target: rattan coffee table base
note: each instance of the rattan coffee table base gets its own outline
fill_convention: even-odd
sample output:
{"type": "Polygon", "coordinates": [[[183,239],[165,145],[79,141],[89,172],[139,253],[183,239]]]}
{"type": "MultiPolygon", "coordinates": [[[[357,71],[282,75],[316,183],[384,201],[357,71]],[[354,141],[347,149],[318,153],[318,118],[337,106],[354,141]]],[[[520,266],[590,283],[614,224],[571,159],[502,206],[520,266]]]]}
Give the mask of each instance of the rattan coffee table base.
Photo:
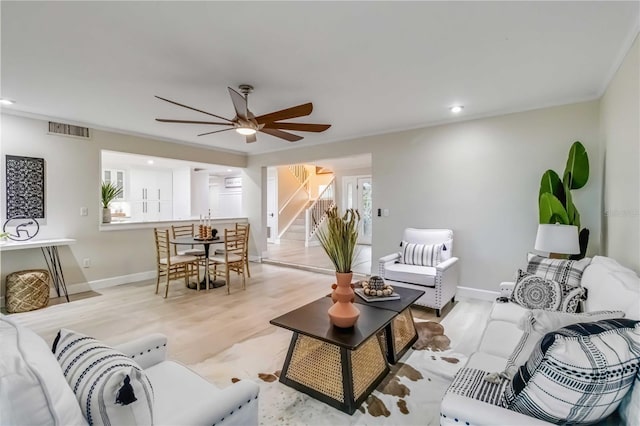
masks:
{"type": "Polygon", "coordinates": [[[388,374],[389,370],[379,335],[373,335],[359,347],[353,350],[338,346],[307,336],[294,332],[288,352],[280,378],[282,383],[294,388],[349,414],[353,413],[383,379],[388,374]]]}
{"type": "Polygon", "coordinates": [[[397,315],[385,328],[385,340],[387,352],[387,359],[391,364],[395,364],[418,338],[410,306],[397,315]]]}

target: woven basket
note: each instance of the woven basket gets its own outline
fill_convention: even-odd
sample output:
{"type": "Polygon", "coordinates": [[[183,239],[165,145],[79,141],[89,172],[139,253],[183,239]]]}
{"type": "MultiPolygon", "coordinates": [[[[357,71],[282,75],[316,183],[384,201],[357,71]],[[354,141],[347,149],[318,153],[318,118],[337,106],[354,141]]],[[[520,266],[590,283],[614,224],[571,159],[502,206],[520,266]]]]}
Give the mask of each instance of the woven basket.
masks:
{"type": "Polygon", "coordinates": [[[6,276],[6,308],[8,313],[17,313],[30,311],[46,307],[49,301],[49,272],[45,270],[26,270],[12,273],[6,276]]]}

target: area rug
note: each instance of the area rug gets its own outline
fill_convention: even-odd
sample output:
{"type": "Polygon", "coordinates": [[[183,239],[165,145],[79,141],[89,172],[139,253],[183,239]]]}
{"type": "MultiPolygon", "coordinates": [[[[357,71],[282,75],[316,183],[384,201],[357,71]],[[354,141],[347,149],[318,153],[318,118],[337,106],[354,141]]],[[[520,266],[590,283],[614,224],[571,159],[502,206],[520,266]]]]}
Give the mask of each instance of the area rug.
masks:
{"type": "Polygon", "coordinates": [[[305,394],[280,383],[278,379],[286,354],[292,333],[283,329],[277,328],[268,333],[235,345],[224,352],[203,362],[190,367],[219,386],[225,387],[240,379],[251,379],[260,385],[260,425],[439,425],[439,403],[456,372],[466,363],[467,357],[450,349],[451,344],[440,324],[427,321],[415,321],[420,338],[392,369],[385,379],[352,416],[331,407],[305,394]]]}

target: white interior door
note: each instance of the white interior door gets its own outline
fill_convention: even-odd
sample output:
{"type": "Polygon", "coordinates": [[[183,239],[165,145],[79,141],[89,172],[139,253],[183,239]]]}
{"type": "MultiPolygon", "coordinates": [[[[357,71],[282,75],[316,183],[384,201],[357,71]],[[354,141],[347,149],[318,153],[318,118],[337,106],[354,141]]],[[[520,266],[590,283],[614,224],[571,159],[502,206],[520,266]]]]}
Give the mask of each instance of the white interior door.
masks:
{"type": "Polygon", "coordinates": [[[361,218],[359,228],[358,244],[371,244],[372,238],[372,189],[371,176],[357,178],[357,208],[361,218]]]}

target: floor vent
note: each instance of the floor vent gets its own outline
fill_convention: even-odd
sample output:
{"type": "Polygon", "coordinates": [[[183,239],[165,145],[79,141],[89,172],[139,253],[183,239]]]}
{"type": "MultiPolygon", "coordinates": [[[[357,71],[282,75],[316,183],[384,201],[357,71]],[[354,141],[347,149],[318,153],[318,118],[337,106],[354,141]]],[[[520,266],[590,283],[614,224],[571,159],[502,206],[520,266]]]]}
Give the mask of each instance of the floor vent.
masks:
{"type": "Polygon", "coordinates": [[[77,137],[86,139],[90,138],[89,128],[72,125],[61,123],[53,122],[49,122],[49,133],[53,134],[77,137]]]}

